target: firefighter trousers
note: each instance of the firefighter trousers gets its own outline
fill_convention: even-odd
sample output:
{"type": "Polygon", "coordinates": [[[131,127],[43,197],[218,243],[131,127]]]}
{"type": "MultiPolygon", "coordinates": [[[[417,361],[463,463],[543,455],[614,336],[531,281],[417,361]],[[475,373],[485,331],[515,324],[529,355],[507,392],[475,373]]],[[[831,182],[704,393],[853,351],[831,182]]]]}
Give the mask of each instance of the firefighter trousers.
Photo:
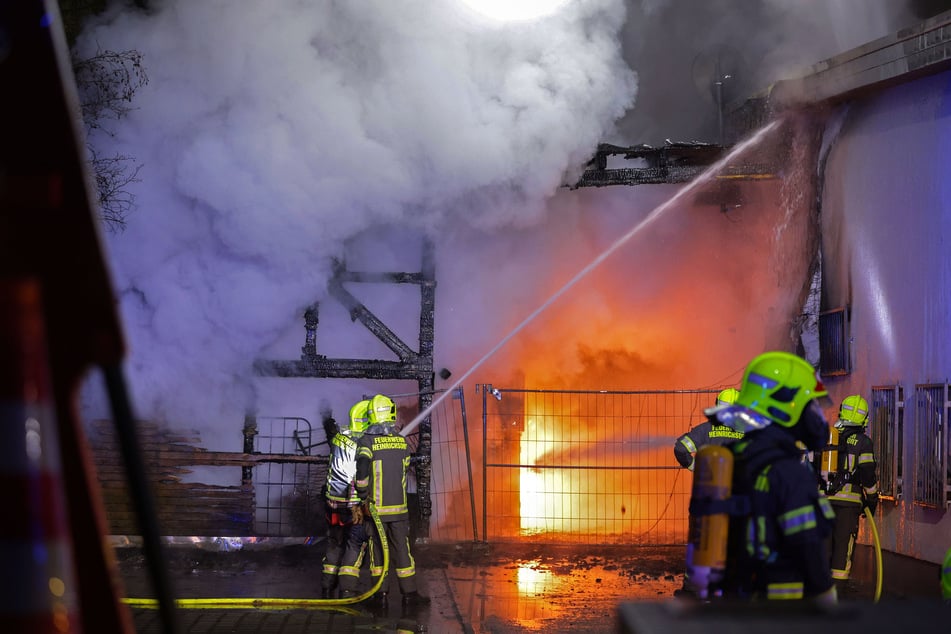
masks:
{"type": "MultiPolygon", "coordinates": [[[[408,519],[382,522],[390,550],[389,570],[381,588],[384,592],[388,591],[394,574],[397,579],[400,591],[404,596],[417,590],[415,563],[411,550],[409,538],[410,526],[408,519]]],[[[382,573],[383,554],[379,535],[374,534],[372,542],[373,553],[372,560],[380,568],[371,568],[371,574],[375,577],[382,573]]],[[[372,530],[375,534],[375,524],[372,530]]]]}
{"type": "Polygon", "coordinates": [[[849,579],[850,575],[854,548],[857,538],[859,518],[862,513],[862,505],[855,503],[839,503],[833,500],[831,504],[835,513],[835,522],[830,544],[832,578],[836,581],[844,581],[849,579]]]}
{"type": "MultiPolygon", "coordinates": [[[[360,576],[360,569],[364,555],[364,546],[367,541],[371,541],[370,566],[371,577],[375,580],[383,573],[383,556],[381,544],[374,522],[367,520],[358,530],[352,531],[339,571],[339,587],[342,592],[351,592],[355,590],[360,576]]],[[[393,573],[396,577],[402,595],[417,591],[415,563],[411,551],[409,540],[410,525],[409,519],[382,522],[388,542],[390,557],[388,573],[380,588],[380,592],[388,592],[393,573]]]]}

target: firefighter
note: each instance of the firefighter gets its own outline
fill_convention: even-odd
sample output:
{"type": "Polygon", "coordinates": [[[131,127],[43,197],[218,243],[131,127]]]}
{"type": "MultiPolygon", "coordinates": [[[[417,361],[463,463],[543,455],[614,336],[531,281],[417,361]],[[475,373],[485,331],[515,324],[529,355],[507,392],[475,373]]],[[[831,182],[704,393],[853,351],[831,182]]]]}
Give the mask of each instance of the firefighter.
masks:
{"type": "MultiPolygon", "coordinates": [[[[678,438],[674,446],[674,455],[681,466],[691,471],[694,470],[696,453],[700,447],[710,444],[723,445],[743,437],[743,434],[715,421],[708,420],[699,424],[678,438]]],[[[734,403],[739,392],[734,388],[726,388],[719,393],[714,406],[720,406],[734,403]]],[[[689,568],[685,573],[682,587],[674,592],[675,597],[690,593],[689,568]]],[[[688,542],[687,547],[687,560],[690,561],[692,554],[692,543],[688,542]]]]}
{"type": "Polygon", "coordinates": [[[726,446],[733,456],[731,504],[722,592],[727,597],[744,600],[766,599],[773,600],[808,599],[823,605],[836,603],[837,596],[830,569],[826,540],[831,532],[834,515],[831,506],[815,485],[816,477],[810,464],[803,462],[798,440],[810,451],[820,450],[828,440],[829,426],[818,401],[828,399],[828,394],[812,366],[802,358],[786,352],[768,352],[755,357],[746,368],[735,404],[712,408],[706,412],[712,420],[745,433],[743,438],[726,446]]]}
{"type": "MultiPolygon", "coordinates": [[[[405,607],[416,607],[430,602],[429,598],[418,593],[415,566],[409,540],[410,527],[407,501],[406,478],[411,456],[406,438],[395,432],[396,406],[389,397],[377,394],[370,399],[368,409],[368,428],[358,442],[356,484],[358,495],[364,503],[371,501],[375,505],[393,555],[390,562],[390,570],[395,573],[405,607]]],[[[358,539],[351,538],[340,571],[340,586],[343,596],[354,596],[362,553],[359,549],[358,539]]],[[[371,576],[378,577],[383,573],[382,566],[376,564],[383,561],[381,542],[374,523],[368,521],[363,524],[371,536],[373,553],[371,557],[371,576]]],[[[385,579],[378,598],[379,605],[386,608],[388,600],[387,584],[385,579]]]]}
{"type": "Polygon", "coordinates": [[[836,472],[830,477],[827,492],[836,516],[834,529],[831,539],[831,563],[833,579],[841,586],[849,579],[860,517],[866,506],[874,516],[878,502],[876,464],[873,453],[873,442],[865,432],[868,421],[869,410],[867,401],[861,395],[855,394],[846,397],[841,403],[838,419],[834,426],[838,432],[836,472]]]}
{"type": "MultiPolygon", "coordinates": [[[[708,444],[722,445],[742,438],[743,434],[714,420],[708,420],[694,427],[677,439],[674,448],[674,455],[681,466],[693,471],[695,464],[695,456],[699,447],[708,444]]],[[[734,403],[739,393],[735,388],[726,388],[719,393],[715,405],[720,406],[734,403]]]]}
{"type": "Polygon", "coordinates": [[[367,416],[368,400],[363,400],[352,406],[349,412],[349,424],[347,428],[339,429],[330,442],[330,452],[327,478],[324,493],[326,518],[328,529],[327,547],[322,566],[322,598],[331,598],[337,585],[339,569],[351,531],[363,524],[362,502],[356,491],[356,465],[357,441],[368,428],[367,416]]]}

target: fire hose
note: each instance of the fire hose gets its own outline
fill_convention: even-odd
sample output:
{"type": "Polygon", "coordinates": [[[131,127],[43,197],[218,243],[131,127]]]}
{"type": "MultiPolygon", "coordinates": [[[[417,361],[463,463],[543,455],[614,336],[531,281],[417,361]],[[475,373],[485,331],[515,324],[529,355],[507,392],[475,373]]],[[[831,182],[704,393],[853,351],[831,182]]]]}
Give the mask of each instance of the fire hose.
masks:
{"type": "Polygon", "coordinates": [[[874,521],[873,515],[867,505],[864,509],[865,516],[869,523],[873,539],[876,559],[876,584],[874,598],[874,603],[880,600],[883,578],[883,568],[882,555],[879,536],[876,525],[874,521]]]}
{"type": "MultiPolygon", "coordinates": [[[[243,597],[225,598],[205,598],[175,599],[176,607],[190,609],[230,609],[253,608],[282,609],[335,607],[346,606],[364,601],[374,595],[382,585],[387,573],[389,564],[389,553],[388,542],[384,528],[377,512],[375,504],[368,502],[368,509],[377,531],[383,553],[383,570],[373,586],[362,594],[351,597],[331,599],[256,598],[243,597]]],[[[158,600],[150,598],[123,598],[122,602],[132,607],[147,608],[159,608],[158,600]]]]}

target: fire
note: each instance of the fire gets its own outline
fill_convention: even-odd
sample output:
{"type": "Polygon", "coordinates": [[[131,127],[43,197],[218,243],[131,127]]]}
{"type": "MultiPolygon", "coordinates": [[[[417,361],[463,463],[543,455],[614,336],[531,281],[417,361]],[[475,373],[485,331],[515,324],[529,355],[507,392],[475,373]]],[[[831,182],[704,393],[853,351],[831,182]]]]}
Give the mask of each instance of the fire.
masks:
{"type": "Polygon", "coordinates": [[[527,402],[524,430],[520,436],[519,477],[519,533],[524,536],[545,534],[612,535],[622,541],[649,530],[655,518],[651,516],[650,500],[658,497],[648,494],[658,489],[658,474],[649,470],[629,469],[633,465],[663,465],[671,461],[669,442],[653,443],[648,439],[617,438],[617,425],[602,421],[601,425],[568,411],[528,412],[529,408],[538,404],[527,402]]]}
{"type": "MultiPolygon", "coordinates": [[[[505,440],[513,445],[499,462],[519,464],[498,477],[506,517],[497,519],[502,533],[517,529],[521,535],[594,535],[623,542],[660,529],[670,536],[683,522],[690,478],[679,473],[671,448],[676,437],[701,418],[710,401],[689,404],[690,416],[674,419],[672,400],[651,413],[638,410],[647,400],[629,396],[633,392],[706,389],[738,382],[747,361],[765,348],[788,348],[792,339],[791,325],[800,311],[802,290],[811,253],[799,239],[775,241],[776,225],[799,227],[808,222],[807,205],[788,210],[778,203],[778,182],[745,184],[745,206],[725,214],[687,203],[673,210],[554,303],[546,314],[526,328],[493,365],[493,385],[526,387],[525,403],[511,412],[523,428],[506,428],[505,440]],[[598,402],[609,408],[618,403],[635,403],[634,411],[600,413],[584,402],[546,401],[529,390],[628,392],[598,402]]],[[[617,233],[594,230],[599,226],[630,226],[630,206],[623,214],[609,206],[575,218],[578,227],[566,233],[542,279],[512,295],[510,321],[517,324],[526,310],[563,286],[587,255],[597,254],[599,239],[617,233]]]]}

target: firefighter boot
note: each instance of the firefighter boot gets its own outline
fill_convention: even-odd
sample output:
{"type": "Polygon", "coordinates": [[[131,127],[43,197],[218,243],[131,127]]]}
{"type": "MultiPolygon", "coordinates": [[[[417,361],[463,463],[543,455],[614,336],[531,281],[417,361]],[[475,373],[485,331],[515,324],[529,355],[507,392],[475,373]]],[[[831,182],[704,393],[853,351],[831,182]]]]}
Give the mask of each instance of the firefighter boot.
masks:
{"type": "Polygon", "coordinates": [[[402,605],[405,607],[420,607],[429,604],[431,600],[429,596],[420,595],[416,590],[403,595],[402,600],[402,605]]]}

